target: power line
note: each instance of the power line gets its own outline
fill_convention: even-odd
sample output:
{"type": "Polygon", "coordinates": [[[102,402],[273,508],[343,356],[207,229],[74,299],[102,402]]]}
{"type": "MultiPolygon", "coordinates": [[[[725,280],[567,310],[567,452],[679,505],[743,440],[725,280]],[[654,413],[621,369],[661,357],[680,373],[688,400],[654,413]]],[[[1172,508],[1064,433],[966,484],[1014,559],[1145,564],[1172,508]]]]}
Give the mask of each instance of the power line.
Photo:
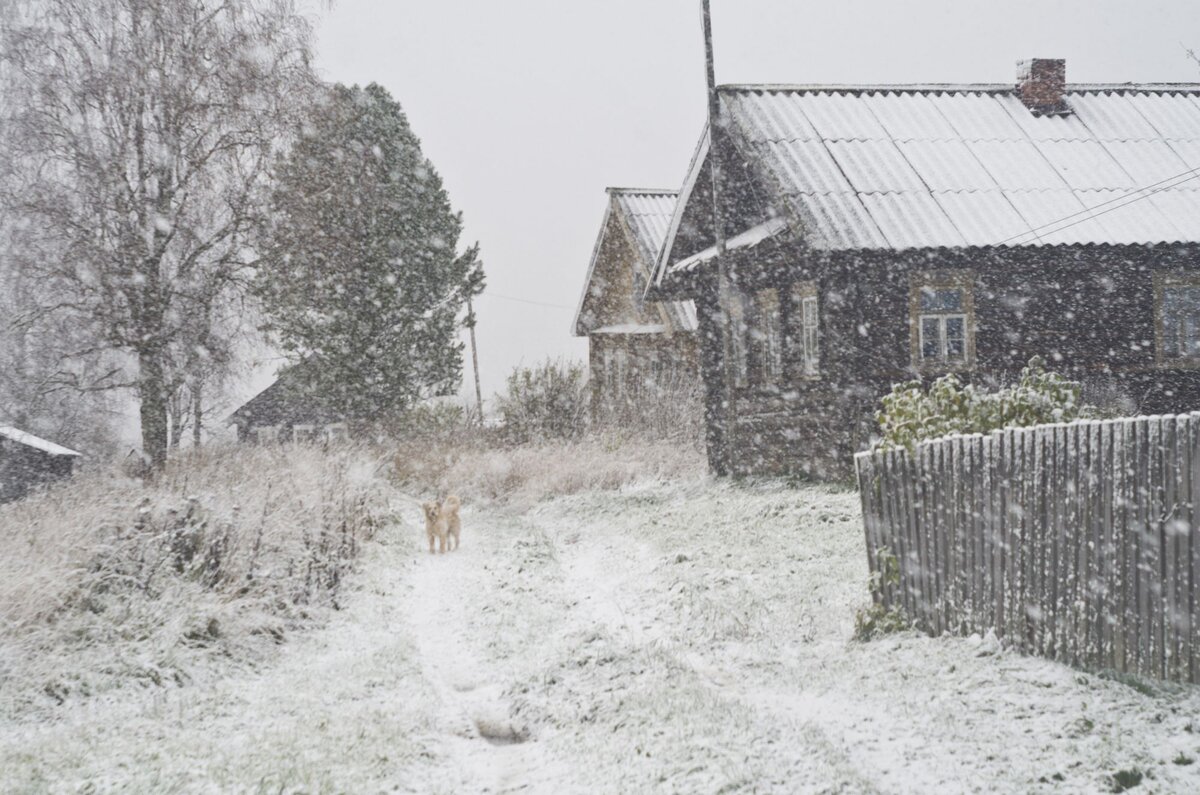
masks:
{"type": "Polygon", "coordinates": [[[573,307],[535,301],[512,296],[509,296],[489,291],[485,291],[482,295],[484,297],[490,297],[517,303],[561,310],[566,311],[574,311],[573,307]]]}
{"type": "Polygon", "coordinates": [[[1031,235],[1041,238],[1040,232],[1080,216],[1087,216],[1059,228],[1055,228],[1050,232],[1060,232],[1079,224],[1133,204],[1165,190],[1171,189],[1200,176],[1200,167],[1198,167],[1122,195],[1096,205],[1028,230],[1001,241],[996,245],[1001,246],[1005,244],[1031,235]],[[1098,209],[1119,202],[1124,202],[1116,206],[1097,212],[1098,209]]]}

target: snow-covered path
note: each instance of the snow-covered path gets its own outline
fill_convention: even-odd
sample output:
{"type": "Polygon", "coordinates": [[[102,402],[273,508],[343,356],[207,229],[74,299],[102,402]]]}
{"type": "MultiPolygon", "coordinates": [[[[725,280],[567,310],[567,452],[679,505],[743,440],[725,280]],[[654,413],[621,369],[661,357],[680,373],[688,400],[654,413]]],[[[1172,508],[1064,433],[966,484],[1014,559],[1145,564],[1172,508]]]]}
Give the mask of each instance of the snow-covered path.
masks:
{"type": "Polygon", "coordinates": [[[975,640],[897,635],[866,644],[851,641],[854,610],[863,605],[865,572],[855,495],[812,488],[694,483],[645,486],[554,500],[520,513],[503,508],[468,508],[461,552],[432,556],[425,552],[416,504],[397,498],[402,521],[369,550],[345,608],[324,628],[288,642],[276,663],[259,673],[232,676],[213,687],[130,694],[67,710],[59,721],[0,727],[0,791],[436,792],[1096,792],[1120,769],[1143,773],[1143,792],[1200,791],[1200,696],[1196,689],[1135,686],[991,648],[975,640]]]}

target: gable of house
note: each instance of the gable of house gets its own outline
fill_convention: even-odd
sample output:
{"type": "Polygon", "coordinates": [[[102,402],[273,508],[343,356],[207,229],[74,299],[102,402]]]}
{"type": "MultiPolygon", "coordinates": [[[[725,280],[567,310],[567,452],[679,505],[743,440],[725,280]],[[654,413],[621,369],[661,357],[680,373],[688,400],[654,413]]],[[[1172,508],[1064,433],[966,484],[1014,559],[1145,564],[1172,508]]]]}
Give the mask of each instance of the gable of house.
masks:
{"type": "MultiPolygon", "coordinates": [[[[1013,85],[859,86],[730,86],[719,89],[726,143],[720,162],[730,172],[722,206],[735,223],[725,231],[731,248],[752,248],[779,236],[818,252],[889,251],[954,248],[1007,248],[1082,245],[1146,245],[1200,241],[1200,86],[1190,85],[1067,85],[1059,113],[1039,113],[1028,108],[1013,85]]],[[[711,183],[709,146],[705,140],[689,175],[656,268],[653,286],[669,292],[673,278],[711,259],[711,183]]]]}
{"type": "Polygon", "coordinates": [[[594,250],[574,324],[574,333],[578,336],[611,333],[658,333],[695,330],[695,307],[688,301],[646,304],[643,297],[674,213],[677,191],[611,188],[608,192],[609,201],[601,231],[594,250]]]}

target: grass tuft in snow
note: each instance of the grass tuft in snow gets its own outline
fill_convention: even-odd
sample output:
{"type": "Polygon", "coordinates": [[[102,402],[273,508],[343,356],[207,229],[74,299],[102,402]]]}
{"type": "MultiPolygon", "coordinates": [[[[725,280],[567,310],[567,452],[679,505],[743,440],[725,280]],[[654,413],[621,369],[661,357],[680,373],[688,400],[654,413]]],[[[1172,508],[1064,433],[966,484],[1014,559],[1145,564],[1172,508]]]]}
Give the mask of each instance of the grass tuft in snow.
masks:
{"type": "Polygon", "coordinates": [[[368,454],[353,448],[322,450],[292,446],[277,448],[225,448],[179,457],[155,483],[132,480],[115,468],[91,472],[29,499],[0,508],[0,716],[17,716],[126,686],[180,686],[234,663],[251,663],[270,654],[290,631],[337,607],[341,585],[363,543],[372,538],[386,511],[385,486],[368,454]]]}

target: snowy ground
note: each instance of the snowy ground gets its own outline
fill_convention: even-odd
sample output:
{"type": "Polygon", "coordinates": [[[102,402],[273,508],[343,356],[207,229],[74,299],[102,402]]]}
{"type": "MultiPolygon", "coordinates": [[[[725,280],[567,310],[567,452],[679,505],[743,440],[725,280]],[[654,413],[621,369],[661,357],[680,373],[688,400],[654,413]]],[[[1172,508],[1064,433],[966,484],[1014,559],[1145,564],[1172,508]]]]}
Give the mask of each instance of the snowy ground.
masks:
{"type": "Polygon", "coordinates": [[[269,670],[232,677],[212,688],[114,696],[112,700],[71,707],[57,721],[0,725],[0,791],[501,792],[1092,792],[1108,790],[1110,774],[1135,769],[1146,776],[1135,792],[1200,792],[1200,711],[1200,688],[1148,688],[997,650],[980,641],[901,634],[865,644],[851,641],[854,611],[865,604],[865,562],[855,495],[815,487],[739,486],[697,482],[646,485],[543,502],[528,511],[468,507],[462,552],[442,557],[423,552],[417,503],[397,498],[404,520],[370,550],[346,608],[321,630],[293,639],[269,670]]]}

